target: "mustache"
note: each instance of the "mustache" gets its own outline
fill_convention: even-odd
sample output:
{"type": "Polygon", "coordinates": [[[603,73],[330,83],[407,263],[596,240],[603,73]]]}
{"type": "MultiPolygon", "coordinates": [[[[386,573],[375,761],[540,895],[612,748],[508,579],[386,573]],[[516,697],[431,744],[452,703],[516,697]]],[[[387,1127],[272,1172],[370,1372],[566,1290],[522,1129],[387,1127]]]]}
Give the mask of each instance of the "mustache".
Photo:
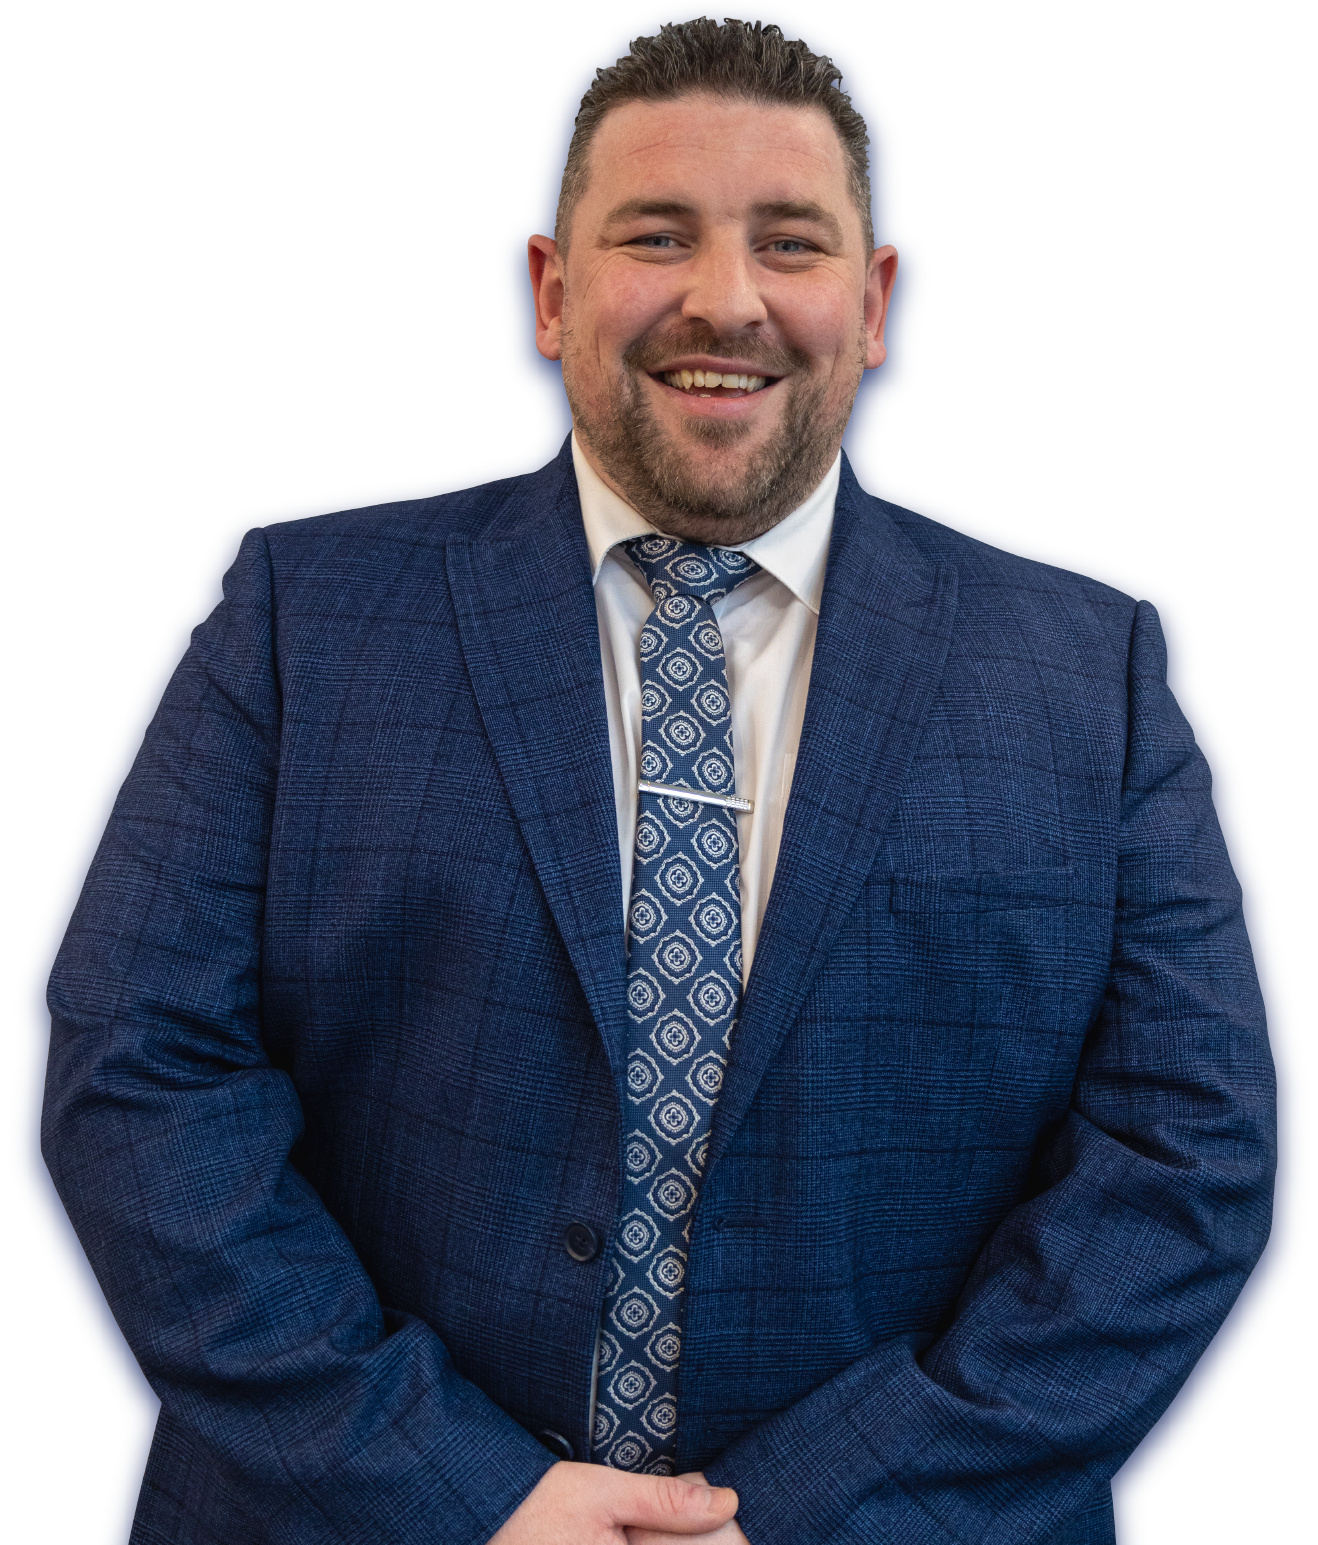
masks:
{"type": "Polygon", "coordinates": [[[732,356],[755,365],[758,374],[783,376],[808,366],[808,357],[803,350],[739,338],[735,344],[707,324],[697,322],[681,328],[673,328],[648,334],[632,343],[623,353],[623,364],[633,371],[655,372],[675,357],[687,354],[704,354],[715,358],[732,356]]]}

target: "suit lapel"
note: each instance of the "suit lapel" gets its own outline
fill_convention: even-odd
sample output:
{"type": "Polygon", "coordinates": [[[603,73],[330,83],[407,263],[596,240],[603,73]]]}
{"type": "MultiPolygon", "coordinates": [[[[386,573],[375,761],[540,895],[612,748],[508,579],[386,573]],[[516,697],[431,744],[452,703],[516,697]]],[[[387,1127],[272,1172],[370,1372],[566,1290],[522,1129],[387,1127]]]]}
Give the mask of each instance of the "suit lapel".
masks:
{"type": "Polygon", "coordinates": [[[898,529],[882,503],[863,493],[844,457],[805,715],[777,866],[712,1131],[710,1165],[727,1147],[874,862],[941,676],[956,606],[956,571],[924,560],[898,529]]]}
{"type": "Polygon", "coordinates": [[[484,723],[531,859],[607,1050],[616,1077],[621,1078],[626,1058],[625,967],[617,824],[598,632],[589,560],[570,453],[566,449],[553,464],[520,484],[499,513],[497,528],[475,537],[453,536],[447,542],[448,570],[463,652],[484,723]]]}

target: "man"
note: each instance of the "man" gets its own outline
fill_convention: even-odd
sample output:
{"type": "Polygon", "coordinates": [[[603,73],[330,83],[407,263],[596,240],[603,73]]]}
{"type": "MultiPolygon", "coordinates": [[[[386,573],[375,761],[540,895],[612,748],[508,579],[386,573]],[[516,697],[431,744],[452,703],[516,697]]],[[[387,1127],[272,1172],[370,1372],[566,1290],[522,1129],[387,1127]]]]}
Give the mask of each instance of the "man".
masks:
{"type": "Polygon", "coordinates": [[[1162,1411],[1232,1303],[1266,1236],[1272,1167],[1271,1072],[1249,949],[1201,758],[1167,690],[1157,614],[1106,587],[989,549],[863,493],[839,452],[861,371],[878,365],[897,258],[870,236],[864,131],[828,63],[771,29],[697,21],[642,41],[586,94],[565,173],[555,242],[531,239],[539,346],[562,363],[575,434],[549,468],[465,493],[252,532],[168,691],[115,811],[55,969],[45,1146],[55,1180],[162,1407],[134,1541],[566,1541],[1098,1542],[1113,1539],[1108,1478],[1162,1411]]]}

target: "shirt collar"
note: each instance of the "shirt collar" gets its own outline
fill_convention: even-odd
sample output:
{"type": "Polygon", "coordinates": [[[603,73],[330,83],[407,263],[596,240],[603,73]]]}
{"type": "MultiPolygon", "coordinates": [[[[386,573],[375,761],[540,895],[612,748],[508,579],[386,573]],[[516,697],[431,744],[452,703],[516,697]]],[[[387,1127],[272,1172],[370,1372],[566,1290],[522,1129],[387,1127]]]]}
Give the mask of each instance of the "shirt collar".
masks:
{"type": "MultiPolygon", "coordinates": [[[[840,473],[841,453],[807,499],[768,531],[753,540],[734,545],[782,583],[817,616],[820,607],[840,473]]],[[[655,532],[656,528],[604,483],[582,452],[573,433],[572,452],[584,524],[592,565],[592,584],[597,580],[604,561],[611,549],[635,537],[655,532]]]]}

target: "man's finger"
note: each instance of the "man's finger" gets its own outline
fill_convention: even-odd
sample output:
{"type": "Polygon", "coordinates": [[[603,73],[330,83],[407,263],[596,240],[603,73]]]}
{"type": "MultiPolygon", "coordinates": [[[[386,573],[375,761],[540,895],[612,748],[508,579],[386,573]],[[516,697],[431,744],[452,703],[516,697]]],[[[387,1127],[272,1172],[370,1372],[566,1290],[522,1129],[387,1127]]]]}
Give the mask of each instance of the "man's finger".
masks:
{"type": "Polygon", "coordinates": [[[673,1477],[636,1476],[616,1471],[616,1499],[610,1499],[614,1522],[625,1527],[631,1526],[673,1534],[696,1534],[712,1532],[735,1515],[738,1504],[737,1494],[732,1488],[714,1487],[673,1477]]]}

